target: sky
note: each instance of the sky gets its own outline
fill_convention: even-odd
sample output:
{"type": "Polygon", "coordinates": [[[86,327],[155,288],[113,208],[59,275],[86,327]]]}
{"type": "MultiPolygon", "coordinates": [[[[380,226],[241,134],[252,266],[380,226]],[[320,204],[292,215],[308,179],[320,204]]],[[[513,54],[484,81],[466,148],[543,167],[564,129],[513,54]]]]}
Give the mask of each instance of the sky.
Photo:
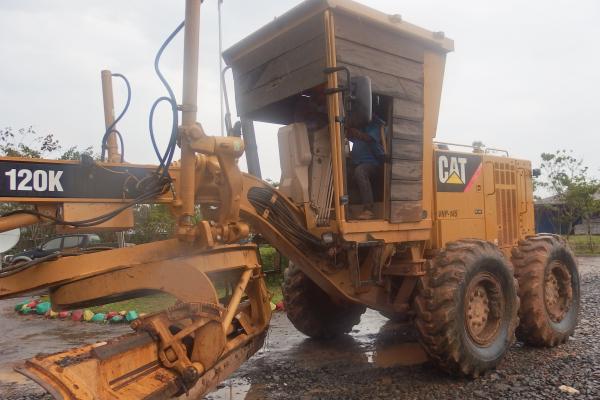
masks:
{"type": "MultiPolygon", "coordinates": [[[[600,175],[598,120],[600,116],[600,22],[600,2],[596,0],[535,0],[521,1],[453,0],[359,0],[364,4],[390,14],[400,14],[404,20],[433,31],[442,31],[455,41],[455,52],[448,53],[437,136],[437,140],[468,144],[478,139],[490,147],[507,149],[512,156],[531,160],[538,167],[541,153],[570,148],[590,166],[590,174],[600,175]]],[[[98,151],[104,128],[100,72],[104,68],[126,75],[132,83],[133,95],[130,110],[118,128],[124,135],[126,160],[135,163],[156,163],[148,133],[148,113],[153,101],[165,93],[153,70],[154,57],[162,42],[184,17],[184,0],[1,0],[0,5],[0,127],[34,127],[39,133],[53,133],[65,148],[76,145],[82,148],[93,145],[98,151]]],[[[198,119],[208,134],[220,135],[219,74],[217,0],[205,0],[202,6],[199,103],[198,119]]],[[[223,43],[225,49],[299,3],[295,0],[223,0],[223,43]]],[[[275,125],[255,124],[263,176],[277,180],[280,174],[275,125]]],[[[182,33],[166,51],[161,62],[162,69],[181,100],[182,33]]],[[[165,106],[155,116],[160,148],[165,147],[169,133],[169,113],[165,106]]],[[[121,82],[115,79],[115,108],[117,113],[125,102],[125,91],[121,82]]],[[[234,111],[233,84],[229,79],[231,106],[234,111]]]]}

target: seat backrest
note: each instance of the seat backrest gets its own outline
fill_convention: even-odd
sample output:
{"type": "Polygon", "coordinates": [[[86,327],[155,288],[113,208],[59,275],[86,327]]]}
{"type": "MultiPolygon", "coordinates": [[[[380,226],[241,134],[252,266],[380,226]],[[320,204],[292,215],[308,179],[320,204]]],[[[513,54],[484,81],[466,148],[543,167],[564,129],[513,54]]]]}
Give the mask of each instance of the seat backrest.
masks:
{"type": "Polygon", "coordinates": [[[309,200],[309,166],[312,158],[306,125],[303,123],[295,123],[280,128],[278,132],[278,140],[281,171],[281,177],[279,189],[282,193],[290,198],[297,204],[307,203],[309,200]]]}

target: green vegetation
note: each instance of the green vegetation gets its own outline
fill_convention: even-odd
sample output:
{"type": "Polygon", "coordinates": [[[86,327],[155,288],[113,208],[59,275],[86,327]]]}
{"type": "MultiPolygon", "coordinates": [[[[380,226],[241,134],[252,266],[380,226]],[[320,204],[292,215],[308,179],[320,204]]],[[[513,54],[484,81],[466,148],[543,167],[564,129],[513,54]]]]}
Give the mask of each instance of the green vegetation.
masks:
{"type": "Polygon", "coordinates": [[[576,255],[600,255],[600,235],[572,235],[567,238],[570,246],[576,255]]]}
{"type": "Polygon", "coordinates": [[[282,273],[285,268],[284,266],[288,263],[287,259],[276,252],[275,248],[268,245],[260,245],[259,250],[261,259],[261,263],[263,267],[263,271],[267,273],[282,273]]]}
{"type": "Polygon", "coordinates": [[[90,308],[94,313],[116,311],[116,312],[134,310],[140,313],[150,313],[159,311],[167,308],[175,304],[176,300],[173,296],[163,293],[159,293],[132,299],[90,308]]]}
{"type": "Polygon", "coordinates": [[[567,225],[567,235],[572,232],[575,224],[579,221],[588,221],[600,212],[600,201],[596,196],[600,189],[600,181],[593,176],[582,160],[575,157],[572,151],[559,150],[554,153],[541,153],[542,162],[541,167],[542,176],[535,181],[535,186],[546,190],[554,197],[553,201],[543,206],[554,212],[556,221],[554,221],[555,226],[567,225]]]}
{"type": "Polygon", "coordinates": [[[267,274],[265,278],[266,285],[269,292],[272,296],[271,301],[275,304],[283,300],[282,290],[281,289],[283,281],[283,274],[267,274]]]}
{"type": "Polygon", "coordinates": [[[272,302],[276,304],[281,301],[283,298],[281,290],[281,286],[283,282],[283,273],[288,262],[286,258],[282,256],[280,256],[274,248],[270,246],[260,246],[259,250],[263,269],[266,275],[265,278],[267,288],[272,295],[272,302]]]}

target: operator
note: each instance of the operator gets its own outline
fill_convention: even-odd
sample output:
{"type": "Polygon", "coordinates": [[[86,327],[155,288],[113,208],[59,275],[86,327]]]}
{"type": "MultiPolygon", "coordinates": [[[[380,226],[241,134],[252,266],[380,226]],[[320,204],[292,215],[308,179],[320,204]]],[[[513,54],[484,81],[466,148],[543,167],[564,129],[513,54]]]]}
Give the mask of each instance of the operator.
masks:
{"type": "Polygon", "coordinates": [[[385,125],[383,120],[373,113],[372,121],[362,130],[354,128],[347,129],[347,137],[353,144],[351,152],[351,159],[354,166],[354,181],[358,188],[363,206],[362,212],[358,215],[357,219],[362,220],[369,220],[375,217],[373,210],[374,206],[374,199],[372,182],[378,174],[385,158],[385,153],[381,141],[381,130],[385,125]]]}
{"type": "Polygon", "coordinates": [[[294,122],[301,122],[305,123],[308,131],[313,132],[322,128],[328,124],[328,120],[326,104],[326,100],[324,92],[324,85],[320,85],[312,89],[298,98],[295,104],[294,111],[294,122]]]}

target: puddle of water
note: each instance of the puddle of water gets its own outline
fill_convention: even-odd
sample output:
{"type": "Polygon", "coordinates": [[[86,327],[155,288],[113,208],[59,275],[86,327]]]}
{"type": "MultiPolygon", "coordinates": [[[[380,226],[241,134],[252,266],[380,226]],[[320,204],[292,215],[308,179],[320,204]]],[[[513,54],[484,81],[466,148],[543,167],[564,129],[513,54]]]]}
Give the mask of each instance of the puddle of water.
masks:
{"type": "Polygon", "coordinates": [[[399,366],[409,366],[418,365],[426,362],[429,358],[419,343],[413,342],[393,344],[376,349],[371,356],[372,363],[381,368],[387,368],[399,366]]]}

